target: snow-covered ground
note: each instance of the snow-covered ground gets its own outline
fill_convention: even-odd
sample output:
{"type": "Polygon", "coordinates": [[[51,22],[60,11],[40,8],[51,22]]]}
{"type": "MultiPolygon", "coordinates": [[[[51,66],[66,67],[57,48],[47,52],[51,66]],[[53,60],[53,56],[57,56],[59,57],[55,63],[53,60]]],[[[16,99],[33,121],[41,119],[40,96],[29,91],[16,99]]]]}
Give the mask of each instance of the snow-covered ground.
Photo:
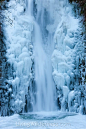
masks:
{"type": "Polygon", "coordinates": [[[85,115],[81,115],[79,114],[75,115],[71,113],[66,114],[68,113],[66,113],[57,112],[53,113],[46,113],[44,116],[42,112],[42,114],[26,114],[22,116],[23,115],[16,115],[18,114],[8,117],[0,117],[0,129],[16,129],[14,128],[19,129],[19,128],[22,129],[29,129],[27,128],[34,129],[43,129],[41,128],[46,129],[86,129],[86,117],[85,115]]]}

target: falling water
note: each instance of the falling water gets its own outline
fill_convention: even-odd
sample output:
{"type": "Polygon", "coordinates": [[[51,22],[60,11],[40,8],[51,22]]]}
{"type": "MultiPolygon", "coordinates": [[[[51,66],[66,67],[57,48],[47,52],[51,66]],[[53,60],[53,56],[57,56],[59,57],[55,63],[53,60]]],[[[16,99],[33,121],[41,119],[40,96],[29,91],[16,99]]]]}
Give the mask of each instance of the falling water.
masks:
{"type": "MultiPolygon", "coordinates": [[[[42,34],[40,29],[40,25],[36,22],[38,22],[39,15],[41,15],[41,10],[40,5],[37,11],[38,11],[36,18],[36,19],[37,20],[33,21],[34,25],[34,53],[35,71],[35,85],[37,90],[36,93],[36,101],[33,106],[33,110],[36,111],[53,111],[55,108],[55,104],[54,99],[55,95],[55,91],[54,87],[55,88],[52,77],[52,70],[51,61],[51,57],[50,55],[52,54],[47,54],[44,49],[43,45],[44,43],[43,44],[42,34]]],[[[32,10],[33,1],[32,0],[28,0],[28,8],[27,6],[28,15],[33,17],[32,10]]],[[[41,19],[42,21],[44,20],[42,19],[41,19]]]]}
{"type": "Polygon", "coordinates": [[[29,16],[32,16],[33,14],[33,0],[25,0],[26,6],[26,11],[29,16]]]}
{"type": "Polygon", "coordinates": [[[54,87],[51,74],[52,74],[52,69],[50,60],[48,56],[43,49],[42,44],[43,44],[42,39],[42,38],[41,34],[40,29],[37,23],[35,23],[35,39],[34,46],[35,62],[35,77],[37,89],[37,95],[36,110],[40,111],[41,110],[45,110],[49,111],[54,109],[54,97],[53,93],[54,93],[53,87],[54,87]]]}

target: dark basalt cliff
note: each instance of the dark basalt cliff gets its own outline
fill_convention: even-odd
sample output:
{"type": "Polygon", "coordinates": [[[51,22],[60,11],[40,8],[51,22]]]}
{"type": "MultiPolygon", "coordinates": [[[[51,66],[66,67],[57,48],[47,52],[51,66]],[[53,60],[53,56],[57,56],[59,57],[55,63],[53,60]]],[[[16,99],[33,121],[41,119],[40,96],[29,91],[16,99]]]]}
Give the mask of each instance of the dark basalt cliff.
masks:
{"type": "Polygon", "coordinates": [[[84,16],[83,20],[86,26],[86,0],[69,0],[69,2],[72,2],[70,3],[75,2],[77,3],[77,9],[80,10],[79,14],[84,16]]]}
{"type": "Polygon", "coordinates": [[[4,21],[3,11],[7,9],[6,4],[8,4],[6,3],[10,1],[6,0],[8,1],[4,0],[0,0],[0,108],[1,116],[8,115],[10,115],[10,102],[9,104],[10,96],[12,94],[8,93],[9,91],[8,92],[8,87],[6,85],[7,82],[6,81],[8,78],[8,70],[9,64],[7,63],[6,52],[6,46],[5,41],[4,43],[5,37],[3,27],[3,19],[4,21]]]}

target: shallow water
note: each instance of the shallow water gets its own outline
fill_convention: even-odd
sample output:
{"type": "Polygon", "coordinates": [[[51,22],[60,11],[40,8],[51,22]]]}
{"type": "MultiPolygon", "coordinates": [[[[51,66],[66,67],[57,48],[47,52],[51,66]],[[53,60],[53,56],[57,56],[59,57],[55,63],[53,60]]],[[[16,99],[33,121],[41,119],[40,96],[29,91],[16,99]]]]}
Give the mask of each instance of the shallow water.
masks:
{"type": "Polygon", "coordinates": [[[77,115],[76,113],[62,112],[58,111],[60,112],[38,112],[26,113],[22,113],[20,114],[20,118],[34,120],[53,120],[62,119],[68,116],[72,116],[77,115]]]}

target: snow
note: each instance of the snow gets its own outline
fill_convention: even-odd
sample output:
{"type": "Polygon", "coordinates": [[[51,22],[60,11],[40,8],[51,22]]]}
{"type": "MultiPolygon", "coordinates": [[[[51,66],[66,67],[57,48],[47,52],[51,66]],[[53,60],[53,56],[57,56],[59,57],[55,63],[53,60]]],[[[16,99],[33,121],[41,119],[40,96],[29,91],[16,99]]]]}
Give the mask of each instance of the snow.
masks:
{"type": "Polygon", "coordinates": [[[54,113],[49,115],[49,113],[46,113],[44,116],[44,112],[43,114],[38,114],[38,118],[44,118],[42,117],[46,116],[46,118],[49,118],[50,116],[50,120],[44,119],[46,120],[41,120],[39,119],[37,120],[36,116],[35,119],[31,118],[33,119],[28,118],[26,114],[26,118],[22,118],[22,117],[16,114],[12,116],[8,117],[0,117],[0,129],[15,129],[13,128],[20,129],[28,129],[26,128],[35,129],[43,129],[41,128],[46,129],[58,129],[56,128],[63,129],[85,129],[86,127],[86,116],[78,114],[73,116],[71,116],[72,114],[69,115],[69,117],[67,113],[57,112],[59,113],[54,113]],[[54,115],[54,119],[53,117],[54,115]]]}

